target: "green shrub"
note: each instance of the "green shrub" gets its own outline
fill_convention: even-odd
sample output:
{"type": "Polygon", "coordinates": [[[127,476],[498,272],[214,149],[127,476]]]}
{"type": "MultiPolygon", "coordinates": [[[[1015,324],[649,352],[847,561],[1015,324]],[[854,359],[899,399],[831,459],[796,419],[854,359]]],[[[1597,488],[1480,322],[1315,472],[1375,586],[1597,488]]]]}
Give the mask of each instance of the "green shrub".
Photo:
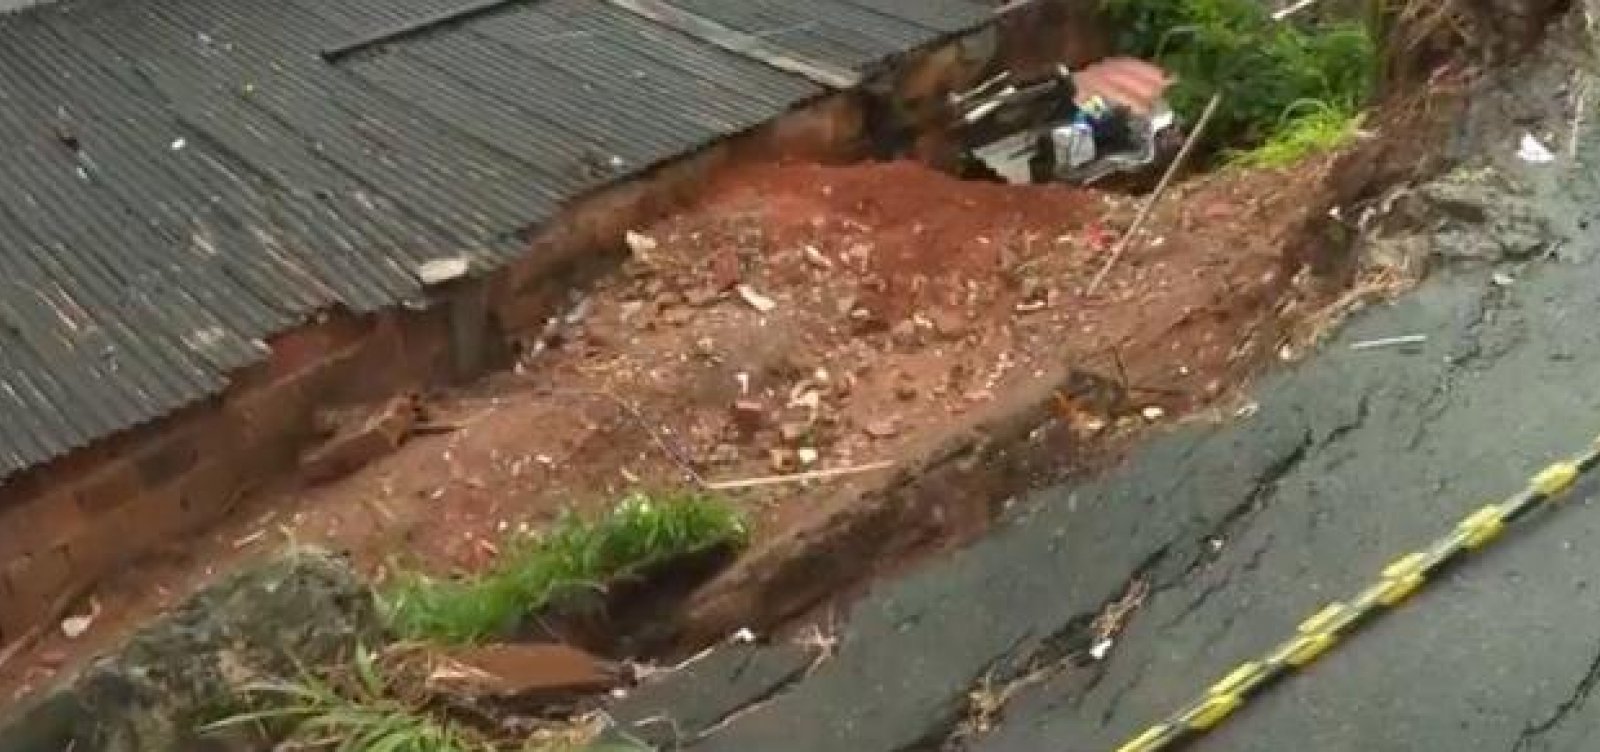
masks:
{"type": "Polygon", "coordinates": [[[1220,92],[1225,97],[1206,134],[1209,143],[1246,149],[1272,141],[1286,131],[1328,125],[1328,112],[1357,113],[1369,101],[1377,71],[1377,46],[1364,23],[1351,21],[1274,20],[1264,0],[1103,0],[1108,19],[1120,33],[1119,46],[1124,53],[1157,61],[1179,78],[1168,96],[1176,110],[1194,118],[1213,94],[1220,92]],[[1316,111],[1297,111],[1307,102],[1320,103],[1316,111]]]}
{"type": "Polygon", "coordinates": [[[1337,149],[1354,140],[1360,133],[1365,116],[1363,112],[1351,108],[1330,106],[1320,102],[1307,101],[1305,106],[1294,111],[1258,146],[1245,150],[1231,150],[1228,155],[1230,162],[1243,167],[1276,168],[1291,166],[1312,155],[1337,149]]]}

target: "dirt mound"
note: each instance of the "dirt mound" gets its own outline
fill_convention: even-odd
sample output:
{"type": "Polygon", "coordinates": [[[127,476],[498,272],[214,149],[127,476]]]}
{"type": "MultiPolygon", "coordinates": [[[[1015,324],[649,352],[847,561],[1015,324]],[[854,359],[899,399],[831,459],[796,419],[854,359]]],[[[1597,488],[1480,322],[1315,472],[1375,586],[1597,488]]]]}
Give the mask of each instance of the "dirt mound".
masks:
{"type": "Polygon", "coordinates": [[[923,306],[962,306],[971,297],[972,284],[1014,267],[1029,247],[1071,241],[1106,209],[1100,194],[1061,185],[1019,186],[959,180],[908,161],[841,167],[809,165],[766,165],[732,173],[714,185],[698,210],[705,215],[758,217],[769,251],[808,247],[836,256],[860,275],[864,304],[881,316],[898,319],[923,306]]]}
{"type": "Polygon", "coordinates": [[[1041,444],[1058,470],[1079,450],[1118,445],[1146,426],[1174,420],[1219,397],[1279,345],[1277,322],[1292,288],[1282,271],[1284,241],[1317,206],[1327,160],[1286,173],[1230,173],[1191,181],[1175,189],[1094,297],[1083,291],[1137,211],[1138,199],[1056,186],[1024,187],[959,181],[917,164],[747,165],[721,174],[696,206],[632,235],[633,257],[585,292],[517,369],[460,392],[428,398],[430,419],[454,433],[413,437],[394,453],[334,482],[310,487],[289,479],[249,501],[208,539],[187,544],[168,566],[145,566],[97,593],[105,608],[95,630],[72,645],[52,635],[5,690],[40,683],[108,639],[115,626],[136,623],[213,570],[288,540],[348,551],[362,568],[379,576],[397,554],[432,572],[473,571],[493,562],[505,535],[546,524],[565,509],[599,509],[631,490],[734,481],[807,471],[842,473],[823,482],[763,484],[726,492],[751,513],[755,548],[725,578],[718,607],[697,623],[712,632],[734,619],[766,625],[853,581],[904,563],[874,559],[881,552],[908,560],[979,533],[1001,501],[1044,478],[1011,472],[964,479],[958,467],[896,515],[871,514],[896,476],[884,466],[907,467],[1012,412],[1019,398],[1054,390],[1063,370],[1084,369],[1118,385],[1116,399],[1059,405],[1073,437],[1066,450],[1041,444]],[[837,523],[870,532],[866,555],[842,550],[832,574],[812,571],[797,590],[786,544],[827,537],[817,531],[837,523]]]}

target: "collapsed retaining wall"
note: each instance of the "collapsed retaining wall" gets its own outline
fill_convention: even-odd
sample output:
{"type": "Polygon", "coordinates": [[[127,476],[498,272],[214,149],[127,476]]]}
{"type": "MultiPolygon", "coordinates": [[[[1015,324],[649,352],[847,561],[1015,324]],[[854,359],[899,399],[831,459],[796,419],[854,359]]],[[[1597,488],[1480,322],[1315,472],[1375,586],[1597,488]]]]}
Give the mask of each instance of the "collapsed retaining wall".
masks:
{"type": "MultiPolygon", "coordinates": [[[[1098,54],[1101,35],[1087,4],[1078,0],[1047,0],[1024,9],[992,27],[904,57],[861,91],[836,93],[759,128],[580,200],[533,238],[523,259],[482,278],[458,280],[430,289],[432,300],[424,310],[390,309],[364,317],[333,310],[268,342],[271,352],[265,361],[234,375],[231,387],[221,396],[13,477],[0,490],[0,645],[9,645],[54,618],[82,592],[125,563],[170,545],[214,523],[252,490],[293,470],[316,437],[316,413],[324,408],[375,401],[484,373],[508,335],[538,330],[565,298],[566,271],[601,262],[622,246],[623,234],[685,203],[721,169],[755,160],[798,159],[827,162],[859,159],[886,122],[901,141],[934,128],[945,92],[972,85],[998,64],[1019,65],[1054,58],[1076,63],[1098,54]]],[[[911,144],[912,152],[931,161],[949,143],[936,134],[932,142],[911,144]]]]}
{"type": "MultiPolygon", "coordinates": [[[[491,365],[496,342],[507,333],[537,330],[563,298],[561,270],[602,258],[621,245],[624,233],[683,204],[718,171],[746,161],[781,159],[840,161],[860,157],[867,115],[860,93],[838,93],[757,129],[582,200],[534,238],[524,258],[484,278],[445,284],[425,311],[394,309],[359,317],[336,311],[271,340],[268,359],[238,374],[226,394],[144,427],[121,434],[11,479],[0,491],[0,645],[11,643],[57,613],[75,595],[126,562],[172,544],[218,520],[251,490],[291,470],[315,436],[315,414],[324,407],[372,401],[479,374],[491,365]]],[[[933,97],[940,88],[973,78],[969,70],[989,63],[966,42],[916,55],[899,65],[886,91],[891,98],[933,97]]]]}
{"type": "Polygon", "coordinates": [[[392,309],[361,317],[334,310],[269,341],[270,357],[234,376],[232,386],[218,398],[96,444],[10,479],[0,490],[0,646],[13,642],[69,604],[73,597],[126,562],[174,543],[216,521],[251,490],[292,470],[316,435],[315,414],[326,407],[373,401],[476,375],[488,367],[495,337],[541,325],[559,299],[548,283],[552,270],[597,259],[621,245],[623,234],[691,197],[714,172],[742,160],[779,158],[844,159],[854,157],[862,128],[862,108],[854,94],[837,94],[758,129],[583,200],[532,240],[524,259],[483,278],[447,284],[426,310],[392,309]]]}

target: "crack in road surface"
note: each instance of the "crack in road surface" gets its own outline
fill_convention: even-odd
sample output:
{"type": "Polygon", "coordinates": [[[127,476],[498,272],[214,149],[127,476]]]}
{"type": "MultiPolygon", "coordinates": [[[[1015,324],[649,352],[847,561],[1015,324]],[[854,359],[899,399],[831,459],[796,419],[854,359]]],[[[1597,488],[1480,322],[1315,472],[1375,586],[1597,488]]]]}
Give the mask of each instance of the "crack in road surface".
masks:
{"type": "Polygon", "coordinates": [[[1519,735],[1511,752],[1523,752],[1534,749],[1534,745],[1548,734],[1562,725],[1571,715],[1585,705],[1596,686],[1600,684],[1600,648],[1590,662],[1585,673],[1569,696],[1557,706],[1550,716],[1543,721],[1526,726],[1519,735]]]}
{"type": "Polygon", "coordinates": [[[1164,631],[1176,628],[1190,617],[1199,611],[1216,596],[1232,587],[1239,576],[1254,573],[1262,566],[1267,552],[1272,546],[1276,537],[1269,533],[1263,543],[1255,548],[1247,560],[1214,582],[1207,585],[1198,595],[1191,599],[1175,614],[1160,625],[1160,629],[1164,631]]]}
{"type": "MultiPolygon", "coordinates": [[[[1572,235],[1573,260],[1523,266],[1512,289],[1489,282],[1492,266],[1450,269],[1404,300],[1363,311],[1316,356],[1256,385],[1257,413],[1226,425],[1185,425],[1140,447],[1120,466],[1100,476],[1044,490],[985,539],[902,579],[881,584],[853,610],[840,656],[695,752],[931,751],[947,744],[974,684],[999,665],[1009,677],[1083,649],[1092,619],[1139,577],[1151,578],[1146,603],[1127,617],[1111,655],[1082,671],[1067,669],[1009,698],[1002,723],[981,737],[959,740],[977,752],[1110,749],[1187,702],[1209,682],[1276,643],[1330,598],[1369,584],[1369,576],[1529,470],[1588,431],[1572,419],[1600,411],[1592,374],[1546,357],[1557,346],[1573,362],[1600,362],[1600,340],[1590,319],[1600,275],[1593,239],[1572,235]],[[1354,341],[1414,332],[1430,337],[1419,351],[1349,351],[1354,341]]],[[[1600,601],[1563,588],[1573,569],[1600,567],[1600,521],[1563,530],[1571,546],[1506,545],[1451,578],[1452,587],[1423,592],[1410,618],[1384,619],[1305,678],[1267,693],[1198,746],[1232,752],[1367,750],[1372,752],[1530,750],[1554,747],[1557,736],[1583,737],[1571,749],[1595,749],[1592,694],[1600,683],[1600,601]],[[1576,673],[1573,656],[1593,656],[1571,692],[1555,697],[1548,678],[1576,673]],[[1505,587],[1507,569],[1545,579],[1538,588],[1505,587]],[[1550,715],[1529,721],[1528,692],[1550,715]]],[[[1544,169],[1529,200],[1555,214],[1596,203],[1595,171],[1522,166],[1508,157],[1529,122],[1466,125],[1470,152],[1512,172],[1544,169]]],[[[1571,65],[1557,59],[1553,75],[1517,71],[1514,91],[1557,92],[1571,65]]],[[[1585,143],[1586,159],[1600,158],[1599,129],[1585,143]]],[[[1560,96],[1541,94],[1528,102],[1561,102],[1560,96]]]]}

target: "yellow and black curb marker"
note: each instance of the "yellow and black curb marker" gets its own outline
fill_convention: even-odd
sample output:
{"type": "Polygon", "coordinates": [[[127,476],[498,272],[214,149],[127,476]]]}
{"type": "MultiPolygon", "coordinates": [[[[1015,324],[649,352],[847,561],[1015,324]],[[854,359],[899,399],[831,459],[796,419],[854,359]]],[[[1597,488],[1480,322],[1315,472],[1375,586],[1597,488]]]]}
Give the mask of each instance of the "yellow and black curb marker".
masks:
{"type": "Polygon", "coordinates": [[[1216,726],[1240,707],[1245,701],[1292,671],[1310,664],[1344,637],[1380,613],[1399,605],[1427,581],[1428,576],[1469,552],[1482,547],[1497,538],[1509,524],[1517,521],[1542,504],[1559,499],[1579,477],[1600,466],[1600,440],[1580,456],[1550,465],[1533,477],[1525,489],[1502,502],[1486,506],[1460,521],[1454,529],[1423,550],[1401,556],[1382,570],[1379,580],[1347,601],[1330,604],[1301,623],[1293,636],[1257,660],[1244,663],[1211,686],[1186,707],[1117,748],[1117,752],[1152,752],[1167,750],[1216,726]]]}

